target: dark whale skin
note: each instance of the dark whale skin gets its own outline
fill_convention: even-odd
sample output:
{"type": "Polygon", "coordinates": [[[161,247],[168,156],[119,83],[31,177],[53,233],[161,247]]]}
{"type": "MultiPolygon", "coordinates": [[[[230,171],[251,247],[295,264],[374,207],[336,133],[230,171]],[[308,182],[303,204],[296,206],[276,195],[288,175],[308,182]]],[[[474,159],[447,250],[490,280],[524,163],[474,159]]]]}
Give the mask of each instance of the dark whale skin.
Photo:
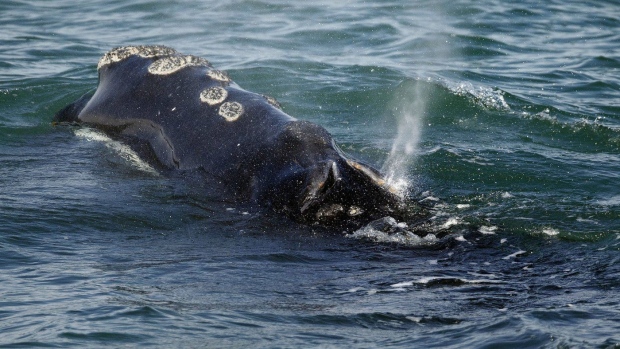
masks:
{"type": "Polygon", "coordinates": [[[388,215],[397,215],[403,208],[403,199],[382,177],[378,170],[346,156],[337,146],[329,133],[321,126],[294,118],[283,112],[273,98],[244,90],[230,80],[224,72],[213,69],[209,62],[201,58],[183,55],[166,46],[126,46],[114,49],[105,54],[99,62],[99,84],[94,94],[87,94],[58,112],[53,119],[57,123],[79,123],[97,128],[132,147],[145,160],[161,168],[174,171],[203,171],[208,179],[241,202],[253,202],[279,211],[300,222],[333,225],[357,226],[388,215]]]}

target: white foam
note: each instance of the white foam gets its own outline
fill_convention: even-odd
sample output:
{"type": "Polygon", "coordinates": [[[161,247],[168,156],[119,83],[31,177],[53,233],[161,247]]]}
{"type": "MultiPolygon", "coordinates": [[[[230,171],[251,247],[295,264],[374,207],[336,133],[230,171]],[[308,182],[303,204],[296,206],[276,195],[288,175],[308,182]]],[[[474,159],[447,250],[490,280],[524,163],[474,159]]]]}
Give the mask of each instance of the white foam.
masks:
{"type": "Polygon", "coordinates": [[[410,181],[409,181],[405,178],[399,178],[392,176],[387,176],[385,181],[388,187],[392,188],[392,191],[396,194],[402,196],[407,190],[411,185],[410,181]]]}
{"type": "Polygon", "coordinates": [[[542,228],[542,233],[547,235],[550,236],[555,236],[559,234],[560,232],[558,230],[551,228],[544,228],[543,230],[542,228]]]}
{"type": "Polygon", "coordinates": [[[522,254],[526,253],[526,251],[520,250],[516,252],[502,258],[502,259],[506,260],[514,258],[522,254]]]}
{"type": "Polygon", "coordinates": [[[488,278],[480,278],[476,279],[460,278],[440,276],[438,277],[433,276],[427,277],[423,277],[416,280],[402,282],[390,285],[391,288],[397,289],[401,289],[406,287],[410,287],[417,284],[422,285],[426,285],[433,282],[438,281],[456,281],[461,283],[470,284],[491,284],[504,283],[504,281],[492,279],[497,276],[491,274],[491,275],[483,275],[475,275],[477,276],[490,277],[488,278]]]}
{"type": "Polygon", "coordinates": [[[87,128],[81,128],[74,131],[74,132],[76,136],[87,140],[88,141],[109,142],[113,142],[113,140],[111,139],[106,135],[99,131],[93,129],[87,128]]]}
{"type": "Polygon", "coordinates": [[[410,231],[406,230],[407,225],[396,222],[396,220],[390,217],[385,217],[382,222],[382,223],[388,226],[383,228],[388,230],[387,232],[379,230],[381,228],[379,224],[379,229],[371,223],[359,229],[351,234],[345,235],[349,238],[353,238],[369,240],[381,243],[395,243],[408,246],[430,246],[435,244],[440,240],[433,234],[428,234],[423,237],[421,237],[410,231]]]}
{"type": "Polygon", "coordinates": [[[407,319],[411,321],[416,323],[420,323],[424,318],[422,317],[406,316],[406,320],[407,319]]]}
{"type": "Polygon", "coordinates": [[[596,204],[602,206],[620,206],[620,195],[616,195],[605,199],[596,201],[596,204]]]}
{"type": "Polygon", "coordinates": [[[460,219],[459,221],[458,217],[450,217],[442,226],[442,228],[446,229],[456,225],[460,224],[460,219]]]}
{"type": "Polygon", "coordinates": [[[369,239],[377,242],[388,243],[396,243],[409,246],[428,246],[436,244],[439,241],[434,234],[429,234],[424,237],[420,237],[410,232],[405,232],[392,234],[388,234],[383,232],[372,229],[365,229],[363,228],[351,234],[346,236],[361,239],[369,239]]]}
{"type": "Polygon", "coordinates": [[[140,158],[138,154],[134,152],[131,148],[124,144],[110,138],[100,131],[89,128],[81,128],[74,131],[77,137],[83,138],[88,141],[102,142],[107,147],[118,154],[135,168],[153,175],[159,175],[159,173],[151,166],[140,158]]]}
{"type": "Polygon", "coordinates": [[[478,277],[483,277],[496,278],[498,277],[494,274],[485,274],[473,272],[468,272],[467,274],[478,277]]]}
{"type": "Polygon", "coordinates": [[[477,230],[481,233],[487,235],[495,234],[495,232],[497,229],[497,227],[495,226],[482,226],[477,230]]]}
{"type": "Polygon", "coordinates": [[[359,291],[363,291],[365,289],[362,287],[355,287],[353,288],[352,288],[346,291],[346,293],[355,293],[359,291]]]}
{"type": "Polygon", "coordinates": [[[482,107],[495,110],[503,110],[507,111],[511,109],[504,98],[504,92],[500,90],[481,86],[476,87],[472,84],[468,82],[462,82],[457,84],[451,83],[446,84],[452,91],[458,95],[467,97],[469,98],[482,107]]]}
{"type": "Polygon", "coordinates": [[[406,281],[408,282],[403,282],[395,284],[390,285],[390,287],[394,288],[398,288],[407,287],[413,286],[414,282],[412,281],[406,281]]]}

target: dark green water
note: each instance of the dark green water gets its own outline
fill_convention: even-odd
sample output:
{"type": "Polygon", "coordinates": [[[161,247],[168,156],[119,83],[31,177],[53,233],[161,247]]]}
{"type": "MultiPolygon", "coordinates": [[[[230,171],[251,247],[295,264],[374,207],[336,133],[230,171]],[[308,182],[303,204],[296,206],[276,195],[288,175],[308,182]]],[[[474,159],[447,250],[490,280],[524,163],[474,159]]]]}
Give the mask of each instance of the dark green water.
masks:
{"type": "Polygon", "coordinates": [[[523,1],[516,3],[489,1],[266,2],[138,1],[6,1],[0,2],[0,347],[284,347],[613,348],[620,347],[620,9],[619,1],[523,1]],[[156,174],[120,145],[91,130],[51,126],[53,113],[97,85],[96,61],[111,47],[130,44],[165,44],[185,53],[205,57],[244,88],[276,97],[288,114],[326,126],[346,152],[382,167],[397,180],[408,182],[411,195],[432,207],[431,220],[420,227],[395,222],[389,235],[373,224],[350,235],[298,225],[278,216],[210,198],[204,185],[156,174]]]}

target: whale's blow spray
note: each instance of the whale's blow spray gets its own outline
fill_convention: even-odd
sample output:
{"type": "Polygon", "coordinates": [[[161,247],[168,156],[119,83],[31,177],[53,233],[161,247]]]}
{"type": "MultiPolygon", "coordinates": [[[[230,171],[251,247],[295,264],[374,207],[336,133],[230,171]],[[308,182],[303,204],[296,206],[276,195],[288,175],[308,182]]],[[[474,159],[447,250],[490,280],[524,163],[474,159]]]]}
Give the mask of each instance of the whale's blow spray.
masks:
{"type": "Polygon", "coordinates": [[[429,94],[428,85],[421,81],[417,80],[412,83],[404,83],[399,87],[398,92],[392,103],[392,109],[398,121],[398,130],[389,155],[384,164],[382,170],[386,175],[386,179],[390,185],[398,189],[401,193],[405,193],[411,185],[412,180],[408,175],[408,168],[413,165],[418,151],[418,147],[421,137],[422,127],[425,116],[429,94]]]}

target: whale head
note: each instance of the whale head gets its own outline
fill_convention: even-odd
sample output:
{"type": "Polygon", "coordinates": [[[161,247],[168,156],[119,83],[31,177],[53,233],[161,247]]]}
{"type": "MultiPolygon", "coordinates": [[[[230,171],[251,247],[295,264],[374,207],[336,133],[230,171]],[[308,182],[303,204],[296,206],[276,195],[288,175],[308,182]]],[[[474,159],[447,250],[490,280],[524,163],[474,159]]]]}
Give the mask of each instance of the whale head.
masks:
{"type": "Polygon", "coordinates": [[[277,211],[282,211],[297,221],[327,225],[357,226],[387,216],[399,216],[404,207],[403,198],[394,188],[389,185],[379,172],[370,166],[347,157],[337,146],[328,132],[320,126],[304,121],[293,121],[277,137],[274,147],[270,150],[268,171],[259,190],[261,199],[266,199],[277,211]]]}

